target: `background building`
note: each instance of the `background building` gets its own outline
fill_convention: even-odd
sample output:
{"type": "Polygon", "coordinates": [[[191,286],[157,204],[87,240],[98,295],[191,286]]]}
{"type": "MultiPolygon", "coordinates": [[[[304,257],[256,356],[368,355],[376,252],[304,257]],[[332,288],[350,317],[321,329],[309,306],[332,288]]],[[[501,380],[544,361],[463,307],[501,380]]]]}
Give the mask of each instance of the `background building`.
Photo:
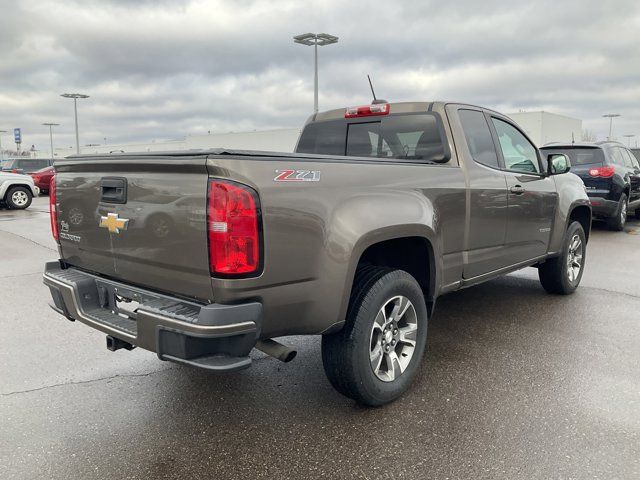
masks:
{"type": "MultiPolygon", "coordinates": [[[[81,146],[81,153],[86,154],[98,154],[114,152],[146,152],[220,148],[288,152],[293,152],[302,128],[283,128],[278,129],[243,132],[218,133],[199,135],[189,135],[182,139],[165,140],[146,143],[131,143],[81,146]]],[[[539,147],[551,142],[561,142],[582,141],[582,120],[566,116],[543,111],[521,112],[508,114],[508,116],[518,123],[539,147]]],[[[55,158],[62,158],[75,153],[75,147],[55,148],[55,158]]],[[[31,152],[34,157],[51,157],[48,149],[31,152]]]]}
{"type": "Polygon", "coordinates": [[[520,126],[539,147],[551,142],[568,142],[575,141],[577,142],[582,140],[582,120],[566,116],[543,111],[537,111],[533,112],[522,112],[506,114],[511,118],[520,126]]]}
{"type": "MultiPolygon", "coordinates": [[[[140,143],[93,145],[81,146],[81,153],[86,154],[97,154],[115,152],[146,152],[220,148],[289,152],[293,151],[301,131],[301,128],[289,128],[258,131],[221,133],[198,135],[189,135],[183,139],[162,141],[156,141],[149,143],[140,143]]],[[[61,158],[76,153],[73,147],[55,149],[56,158],[61,158]]],[[[42,155],[48,155],[48,152],[38,152],[42,155]]]]}

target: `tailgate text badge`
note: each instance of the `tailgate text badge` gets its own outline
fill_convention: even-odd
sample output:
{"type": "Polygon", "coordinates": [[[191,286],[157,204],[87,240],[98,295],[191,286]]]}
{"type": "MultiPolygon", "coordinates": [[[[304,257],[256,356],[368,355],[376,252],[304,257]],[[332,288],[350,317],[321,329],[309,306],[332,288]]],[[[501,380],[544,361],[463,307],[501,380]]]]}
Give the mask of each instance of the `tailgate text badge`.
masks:
{"type": "Polygon", "coordinates": [[[126,230],[128,226],[129,220],[127,219],[118,218],[118,213],[108,213],[107,217],[101,216],[100,218],[99,227],[108,229],[110,233],[114,233],[119,234],[121,230],[126,230]]]}
{"type": "Polygon", "coordinates": [[[274,181],[279,182],[316,182],[320,181],[320,171],[299,170],[287,169],[281,170],[274,170],[277,175],[274,179],[274,181]]]}

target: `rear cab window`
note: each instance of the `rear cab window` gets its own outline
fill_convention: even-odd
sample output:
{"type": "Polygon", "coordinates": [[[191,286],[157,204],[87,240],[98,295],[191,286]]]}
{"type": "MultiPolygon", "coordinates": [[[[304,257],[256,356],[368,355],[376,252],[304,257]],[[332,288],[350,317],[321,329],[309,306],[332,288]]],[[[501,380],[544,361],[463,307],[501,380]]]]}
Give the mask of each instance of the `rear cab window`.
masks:
{"type": "Polygon", "coordinates": [[[391,160],[395,159],[421,163],[442,162],[449,158],[446,140],[439,116],[432,113],[421,113],[417,114],[408,114],[390,115],[380,119],[371,117],[350,121],[346,119],[309,123],[303,131],[295,152],[300,153],[362,157],[391,160]]]}

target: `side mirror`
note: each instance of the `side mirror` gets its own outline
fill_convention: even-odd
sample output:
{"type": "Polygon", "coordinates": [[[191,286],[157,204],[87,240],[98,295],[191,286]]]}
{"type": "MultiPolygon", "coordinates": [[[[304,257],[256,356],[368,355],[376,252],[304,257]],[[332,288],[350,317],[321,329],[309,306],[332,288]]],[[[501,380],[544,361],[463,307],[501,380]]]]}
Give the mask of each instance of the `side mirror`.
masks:
{"type": "Polygon", "coordinates": [[[569,158],[564,154],[549,154],[547,158],[548,168],[547,170],[549,175],[556,175],[565,173],[569,172],[571,167],[569,158]]]}

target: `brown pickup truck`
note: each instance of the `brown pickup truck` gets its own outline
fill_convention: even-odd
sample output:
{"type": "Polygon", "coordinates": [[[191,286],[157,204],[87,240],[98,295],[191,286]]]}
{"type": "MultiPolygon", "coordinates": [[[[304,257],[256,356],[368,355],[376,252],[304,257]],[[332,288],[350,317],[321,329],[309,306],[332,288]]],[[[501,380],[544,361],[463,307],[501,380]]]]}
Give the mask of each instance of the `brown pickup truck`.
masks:
{"type": "Polygon", "coordinates": [[[272,339],[289,335],[322,335],[322,361],[329,380],[339,392],[369,406],[392,402],[410,386],[425,350],[428,320],[439,296],[527,266],[537,267],[542,286],[551,293],[570,294],[581,281],[591,220],[590,204],[581,180],[572,173],[565,154],[544,156],[510,118],[482,107],[443,102],[375,103],[370,105],[317,113],[308,119],[294,154],[250,151],[213,150],[69,157],[56,163],[56,175],[50,192],[52,231],[59,245],[59,260],[47,264],[43,278],[53,297],[53,308],[70,320],[77,320],[105,333],[110,350],[139,347],[155,352],[160,359],[216,371],[235,370],[249,366],[253,347],[288,362],[296,351],[272,339]]]}

